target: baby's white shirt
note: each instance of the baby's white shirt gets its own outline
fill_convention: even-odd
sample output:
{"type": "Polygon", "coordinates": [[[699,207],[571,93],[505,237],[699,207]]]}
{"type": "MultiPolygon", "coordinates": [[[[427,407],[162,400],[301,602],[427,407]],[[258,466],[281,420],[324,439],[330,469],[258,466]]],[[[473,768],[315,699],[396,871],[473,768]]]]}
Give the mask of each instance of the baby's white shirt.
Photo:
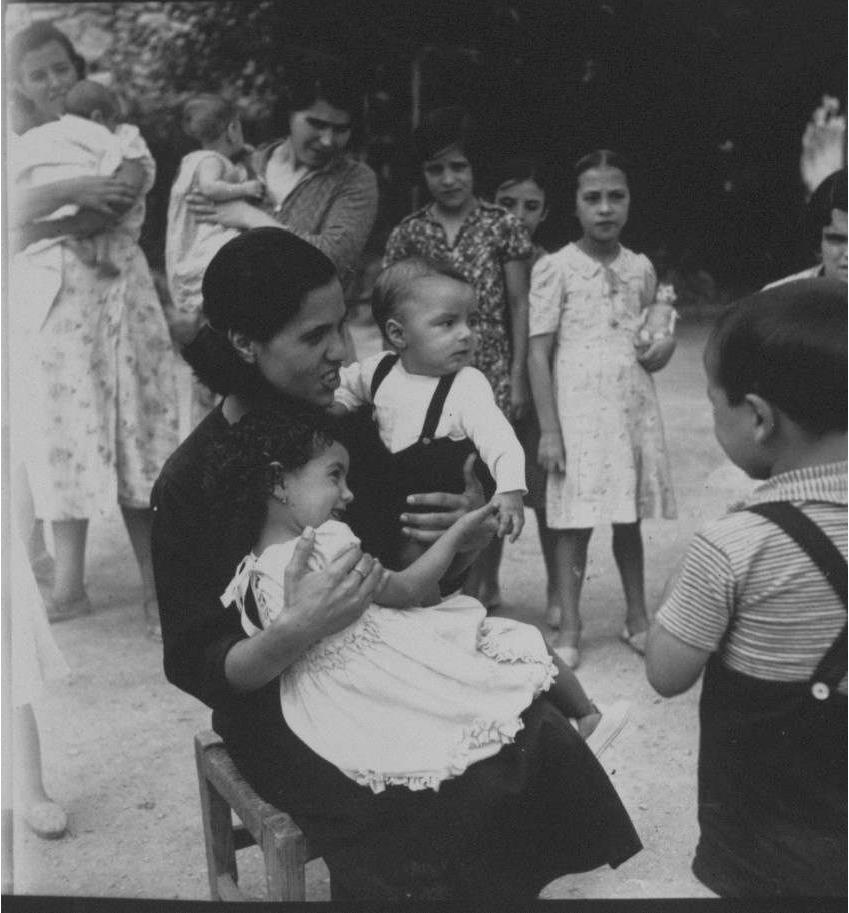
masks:
{"type": "MultiPolygon", "coordinates": [[[[470,439],[496,481],[496,492],[526,491],[524,453],[511,425],[497,405],[489,382],[479,370],[466,366],[458,372],[446,399],[435,433],[436,438],[448,437],[454,440],[470,439]]],[[[379,387],[374,402],[375,416],[381,439],[391,453],[397,453],[419,440],[428,408],[440,378],[408,373],[399,358],[379,387]]],[[[350,411],[371,402],[371,384],[377,365],[388,353],[383,352],[342,368],[340,385],[335,394],[335,399],[350,411]]]]}

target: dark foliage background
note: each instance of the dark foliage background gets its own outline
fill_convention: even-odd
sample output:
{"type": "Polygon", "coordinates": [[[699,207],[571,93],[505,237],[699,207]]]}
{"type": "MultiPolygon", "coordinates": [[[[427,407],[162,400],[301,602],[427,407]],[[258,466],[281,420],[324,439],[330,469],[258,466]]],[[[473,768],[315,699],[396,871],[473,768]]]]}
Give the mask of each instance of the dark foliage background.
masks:
{"type": "MultiPolygon", "coordinates": [[[[241,98],[248,137],[256,143],[281,135],[284,129],[274,103],[301,49],[312,48],[348,55],[363,74],[364,120],[357,147],[379,173],[382,191],[378,238],[411,208],[417,177],[406,142],[415,111],[453,102],[469,105],[486,133],[490,158],[521,151],[540,161],[548,172],[552,213],[539,240],[553,248],[576,234],[571,219],[570,163],[597,145],[617,148],[634,161],[634,202],[626,242],[653,255],[659,266],[692,275],[705,271],[730,293],[750,289],[811,261],[800,240],[803,195],[798,166],[801,136],[809,115],[825,91],[846,101],[847,5],[839,0],[776,2],[745,0],[436,0],[227,0],[220,2],[8,4],[6,35],[34,18],[51,17],[73,38],[94,69],[111,71],[158,160],[159,179],[150,199],[144,245],[153,264],[160,264],[167,192],[181,156],[191,148],[176,126],[175,114],[186,95],[197,90],[222,91],[241,98]],[[420,77],[416,98],[412,89],[414,70],[420,77]]],[[[476,174],[485,187],[488,162],[480,162],[476,174]]]]}

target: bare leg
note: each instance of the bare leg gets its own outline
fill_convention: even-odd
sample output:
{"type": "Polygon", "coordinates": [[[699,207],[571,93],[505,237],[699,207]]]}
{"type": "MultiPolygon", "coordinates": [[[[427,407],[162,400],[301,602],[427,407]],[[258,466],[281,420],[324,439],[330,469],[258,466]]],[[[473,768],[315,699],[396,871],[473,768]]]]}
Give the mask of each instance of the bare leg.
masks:
{"type": "Polygon", "coordinates": [[[123,506],[121,508],[123,518],[140,571],[143,590],[143,605],[148,634],[155,639],[161,639],[161,631],[159,625],[159,616],[153,571],[151,548],[152,511],[148,508],[134,508],[123,506]]]}
{"type": "Polygon", "coordinates": [[[636,634],[647,630],[649,625],[645,603],[643,547],[639,521],[632,524],[613,524],[613,553],[622,581],[626,603],[626,628],[630,634],[636,634]]]}
{"type": "Polygon", "coordinates": [[[39,733],[32,705],[27,704],[15,709],[14,719],[15,791],[18,797],[23,815],[27,823],[38,836],[48,839],[61,837],[67,829],[67,818],[63,809],[49,797],[44,788],[39,733]]]}
{"type": "Polygon", "coordinates": [[[587,550],[592,532],[592,528],[578,529],[554,530],[555,543],[554,548],[555,556],[554,577],[561,608],[560,630],[551,644],[556,649],[563,647],[578,647],[581,631],[579,605],[586,565],[587,550]]]}
{"type": "Polygon", "coordinates": [[[69,520],[53,521],[52,526],[55,551],[55,574],[54,583],[49,602],[56,606],[66,606],[85,598],[84,580],[85,552],[88,523],[88,519],[73,519],[69,520]]]}
{"type": "Polygon", "coordinates": [[[547,515],[544,508],[535,509],[542,554],[546,571],[546,612],[545,621],[553,628],[559,627],[561,620],[560,598],[555,581],[556,569],[556,561],[555,548],[556,536],[554,532],[547,527],[547,515]]]}
{"type": "Polygon", "coordinates": [[[504,540],[496,537],[490,543],[479,555],[471,567],[463,589],[464,593],[478,599],[488,609],[495,609],[499,607],[501,600],[498,578],[499,569],[503,551],[503,544],[504,540]]]}

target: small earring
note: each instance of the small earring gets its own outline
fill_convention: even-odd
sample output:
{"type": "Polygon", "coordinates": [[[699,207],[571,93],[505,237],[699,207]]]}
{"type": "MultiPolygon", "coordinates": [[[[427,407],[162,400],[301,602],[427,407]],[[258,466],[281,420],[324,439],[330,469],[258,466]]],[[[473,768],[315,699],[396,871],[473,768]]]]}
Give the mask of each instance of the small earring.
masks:
{"type": "Polygon", "coordinates": [[[288,503],[288,497],[284,494],[271,493],[274,498],[280,503],[284,505],[288,503]]]}

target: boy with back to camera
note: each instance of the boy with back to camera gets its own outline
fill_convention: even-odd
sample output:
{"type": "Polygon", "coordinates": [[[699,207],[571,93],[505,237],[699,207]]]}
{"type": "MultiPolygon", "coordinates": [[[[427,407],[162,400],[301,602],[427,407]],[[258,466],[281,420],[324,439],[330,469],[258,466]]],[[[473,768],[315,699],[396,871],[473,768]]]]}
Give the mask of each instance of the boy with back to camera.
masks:
{"type": "Polygon", "coordinates": [[[845,282],[808,278],[753,295],[725,312],[713,330],[704,357],[716,438],[732,461],[762,484],[724,516],[707,525],[690,544],[681,569],[653,624],[646,657],[648,680],[664,697],[684,693],[704,674],[700,707],[698,790],[700,837],[692,868],[698,879],[720,896],[845,895],[847,876],[846,552],[847,548],[847,296],[845,282]]]}

